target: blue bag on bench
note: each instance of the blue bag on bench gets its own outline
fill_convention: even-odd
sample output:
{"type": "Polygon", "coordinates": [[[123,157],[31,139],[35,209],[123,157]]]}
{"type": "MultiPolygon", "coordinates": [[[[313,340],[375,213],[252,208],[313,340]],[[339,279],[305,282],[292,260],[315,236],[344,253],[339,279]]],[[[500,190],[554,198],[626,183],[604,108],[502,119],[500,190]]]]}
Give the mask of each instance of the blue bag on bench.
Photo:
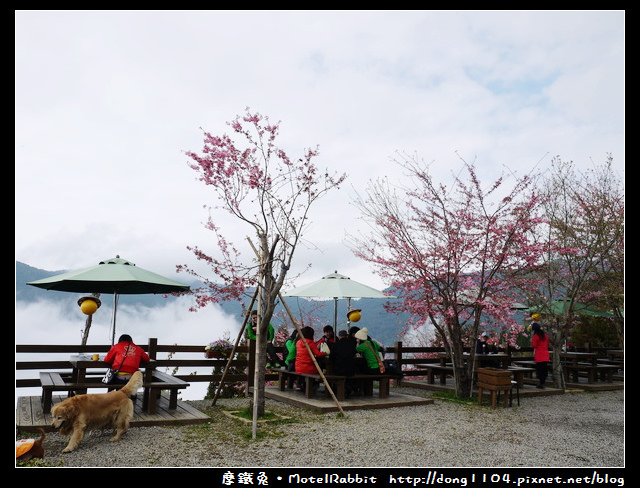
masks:
{"type": "Polygon", "coordinates": [[[395,359],[385,359],[384,358],[383,363],[385,367],[385,374],[402,376],[403,374],[401,369],[398,363],[395,359]]]}

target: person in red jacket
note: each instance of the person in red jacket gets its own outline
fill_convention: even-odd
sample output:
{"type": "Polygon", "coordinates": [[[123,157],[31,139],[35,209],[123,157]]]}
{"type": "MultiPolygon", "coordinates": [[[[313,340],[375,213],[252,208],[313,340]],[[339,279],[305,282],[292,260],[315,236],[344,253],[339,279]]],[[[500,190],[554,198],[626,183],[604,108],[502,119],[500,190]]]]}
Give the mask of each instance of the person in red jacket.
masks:
{"type": "Polygon", "coordinates": [[[127,334],[124,334],[119,337],[118,343],[111,347],[104,359],[105,362],[110,364],[111,369],[120,369],[114,378],[113,383],[120,384],[126,384],[134,373],[139,370],[141,364],[147,364],[150,360],[149,355],[139,346],[133,343],[131,336],[127,334]]]}
{"type": "Polygon", "coordinates": [[[548,371],[548,364],[550,359],[549,350],[549,337],[541,328],[537,321],[541,317],[537,314],[533,314],[531,318],[533,321],[531,325],[532,335],[532,347],[534,351],[534,358],[536,373],[539,383],[535,388],[544,389],[548,371]]]}
{"type": "Polygon", "coordinates": [[[328,355],[320,351],[313,340],[314,334],[314,328],[307,326],[301,329],[302,339],[298,340],[296,344],[295,373],[314,374],[318,374],[317,369],[303,341],[306,341],[313,355],[320,358],[328,355]]]}
{"type": "MultiPolygon", "coordinates": [[[[302,338],[297,341],[296,346],[295,371],[297,373],[312,374],[318,374],[318,371],[305,345],[306,341],[313,355],[318,358],[323,358],[329,354],[319,351],[318,347],[314,341],[314,328],[307,326],[301,329],[302,338]]],[[[300,377],[298,384],[298,391],[305,391],[305,381],[300,377]]]]}

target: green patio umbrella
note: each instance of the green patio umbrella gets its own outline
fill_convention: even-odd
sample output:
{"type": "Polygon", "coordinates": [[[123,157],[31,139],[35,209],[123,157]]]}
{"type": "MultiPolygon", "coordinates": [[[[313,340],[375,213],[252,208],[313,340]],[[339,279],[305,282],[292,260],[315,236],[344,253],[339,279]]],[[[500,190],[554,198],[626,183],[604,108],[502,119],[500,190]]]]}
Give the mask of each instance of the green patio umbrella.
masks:
{"type": "Polygon", "coordinates": [[[132,262],[118,256],[102,261],[96,266],[69,272],[26,283],[29,285],[48,290],[82,293],[101,293],[114,295],[114,303],[112,319],[112,345],[115,340],[116,317],[118,296],[122,294],[166,294],[189,291],[190,287],[139,267],[132,262]]]}
{"type": "MultiPolygon", "coordinates": [[[[532,313],[550,313],[553,315],[563,315],[569,308],[571,304],[571,299],[567,298],[554,299],[549,306],[539,306],[526,308],[525,311],[532,313]]],[[[611,312],[599,310],[588,306],[586,304],[575,302],[573,305],[573,312],[578,315],[602,317],[615,317],[611,312]]]]}

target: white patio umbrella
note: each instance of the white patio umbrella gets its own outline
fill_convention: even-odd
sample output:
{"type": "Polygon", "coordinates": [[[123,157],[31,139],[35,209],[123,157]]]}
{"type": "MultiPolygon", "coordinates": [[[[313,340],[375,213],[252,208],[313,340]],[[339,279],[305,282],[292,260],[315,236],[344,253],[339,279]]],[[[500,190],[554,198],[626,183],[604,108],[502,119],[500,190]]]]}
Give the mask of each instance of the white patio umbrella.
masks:
{"type": "Polygon", "coordinates": [[[351,310],[350,298],[393,298],[392,296],[386,295],[381,291],[356,281],[335,271],[334,273],[325,276],[318,280],[288,291],[283,294],[283,296],[296,297],[323,298],[333,298],[334,302],[334,330],[337,326],[337,317],[338,299],[343,298],[347,298],[347,310],[351,310]]]}

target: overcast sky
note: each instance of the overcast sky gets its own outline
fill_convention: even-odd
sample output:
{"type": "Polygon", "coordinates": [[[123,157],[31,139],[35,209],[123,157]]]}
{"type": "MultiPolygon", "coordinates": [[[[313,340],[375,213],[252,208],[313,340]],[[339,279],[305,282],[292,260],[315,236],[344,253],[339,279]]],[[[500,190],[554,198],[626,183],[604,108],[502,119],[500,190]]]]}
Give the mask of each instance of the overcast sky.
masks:
{"type": "MultiPolygon", "coordinates": [[[[176,264],[198,265],[185,246],[196,245],[214,253],[213,234],[201,226],[207,215],[202,206],[212,204],[210,191],[189,167],[184,151],[202,151],[202,129],[217,135],[232,134],[225,123],[248,108],[281,123],[279,144],[292,158],[302,155],[305,148],[319,146],[318,167],[349,174],[346,185],[312,207],[308,238],[318,249],[299,249],[299,269],[312,262],[313,268],[294,285],[306,284],[336,270],[370,286],[385,287],[367,264],[355,259],[344,241],[345,232],[359,228],[351,198],[371,178],[398,174],[391,161],[399,151],[420,155],[446,183],[461,166],[461,158],[476,164],[480,178],[489,183],[506,169],[520,175],[548,167],[556,154],[585,170],[613,155],[617,171],[624,175],[624,11],[62,11],[16,11],[15,149],[16,155],[15,259],[48,271],[88,267],[117,254],[140,266],[178,280],[187,278],[175,272],[176,264]]],[[[249,230],[235,223],[226,230],[245,255],[253,255],[245,240],[249,230]]]]}

